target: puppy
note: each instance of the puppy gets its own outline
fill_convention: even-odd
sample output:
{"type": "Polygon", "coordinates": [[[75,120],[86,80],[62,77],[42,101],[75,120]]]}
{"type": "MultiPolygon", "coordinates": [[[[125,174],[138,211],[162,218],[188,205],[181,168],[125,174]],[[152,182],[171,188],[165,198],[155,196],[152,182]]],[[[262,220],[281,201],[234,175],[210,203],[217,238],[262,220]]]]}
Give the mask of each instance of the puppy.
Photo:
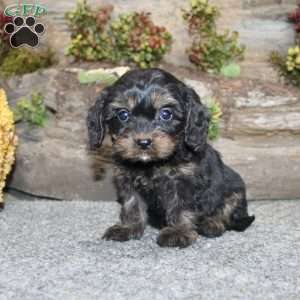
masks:
{"type": "Polygon", "coordinates": [[[160,69],[131,70],[123,76],[113,85],[104,89],[89,112],[87,121],[91,148],[95,149],[101,146],[106,132],[110,134],[113,147],[113,155],[116,165],[114,178],[121,207],[120,222],[107,230],[103,236],[105,240],[124,241],[141,238],[148,223],[161,229],[157,241],[161,247],[186,247],[195,242],[199,234],[208,237],[219,237],[227,230],[244,231],[254,220],[254,216],[248,216],[245,185],[240,175],[223,163],[219,154],[207,142],[207,137],[210,117],[208,112],[193,89],[187,86],[170,74],[160,69]]]}

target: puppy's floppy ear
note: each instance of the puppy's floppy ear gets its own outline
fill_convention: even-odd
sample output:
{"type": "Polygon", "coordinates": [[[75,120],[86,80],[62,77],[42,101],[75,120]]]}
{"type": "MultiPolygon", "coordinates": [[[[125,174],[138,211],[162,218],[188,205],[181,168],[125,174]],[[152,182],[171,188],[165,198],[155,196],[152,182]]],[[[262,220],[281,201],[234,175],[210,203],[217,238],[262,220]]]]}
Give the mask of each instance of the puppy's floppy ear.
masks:
{"type": "Polygon", "coordinates": [[[90,108],[88,112],[87,123],[89,139],[89,142],[91,150],[94,150],[102,145],[103,140],[105,135],[105,104],[108,94],[107,90],[103,90],[99,96],[98,96],[94,105],[90,108]]]}
{"type": "Polygon", "coordinates": [[[204,149],[207,142],[207,138],[209,126],[210,117],[209,113],[207,109],[201,102],[199,97],[196,93],[192,88],[186,88],[186,105],[187,109],[186,110],[187,114],[185,130],[185,142],[189,148],[196,152],[200,152],[204,149]]]}

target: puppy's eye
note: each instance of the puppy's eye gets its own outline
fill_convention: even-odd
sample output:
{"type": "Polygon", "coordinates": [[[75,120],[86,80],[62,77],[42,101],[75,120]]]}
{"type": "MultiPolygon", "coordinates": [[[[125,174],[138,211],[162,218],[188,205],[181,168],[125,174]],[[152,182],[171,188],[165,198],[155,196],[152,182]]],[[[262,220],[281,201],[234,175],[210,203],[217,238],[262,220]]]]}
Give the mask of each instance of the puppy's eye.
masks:
{"type": "Polygon", "coordinates": [[[165,121],[169,121],[173,118],[173,114],[171,109],[169,108],[162,108],[160,111],[160,120],[165,121]]]}
{"type": "Polygon", "coordinates": [[[120,109],[117,113],[117,115],[120,121],[125,122],[127,122],[129,119],[129,115],[130,117],[129,111],[125,109],[120,109]]]}

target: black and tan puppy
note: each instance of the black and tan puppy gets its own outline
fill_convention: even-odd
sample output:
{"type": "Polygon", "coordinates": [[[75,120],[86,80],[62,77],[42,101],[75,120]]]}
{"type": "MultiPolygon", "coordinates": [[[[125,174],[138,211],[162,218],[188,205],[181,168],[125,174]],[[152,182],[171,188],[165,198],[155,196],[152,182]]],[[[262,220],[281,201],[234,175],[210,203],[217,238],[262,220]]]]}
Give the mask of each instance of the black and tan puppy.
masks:
{"type": "Polygon", "coordinates": [[[88,126],[91,148],[100,147],[106,132],[110,134],[113,146],[113,153],[116,163],[115,182],[122,207],[119,223],[109,228],[102,238],[109,240],[124,241],[141,238],[148,222],[157,226],[161,229],[157,241],[160,246],[185,247],[196,241],[198,234],[210,237],[220,236],[227,230],[244,231],[253,221],[255,216],[248,216],[245,185],[241,177],[234,171],[223,163],[218,153],[207,142],[209,115],[205,106],[201,102],[195,91],[165,71],[158,69],[129,71],[114,84],[103,91],[89,112],[88,119],[88,126]]]}

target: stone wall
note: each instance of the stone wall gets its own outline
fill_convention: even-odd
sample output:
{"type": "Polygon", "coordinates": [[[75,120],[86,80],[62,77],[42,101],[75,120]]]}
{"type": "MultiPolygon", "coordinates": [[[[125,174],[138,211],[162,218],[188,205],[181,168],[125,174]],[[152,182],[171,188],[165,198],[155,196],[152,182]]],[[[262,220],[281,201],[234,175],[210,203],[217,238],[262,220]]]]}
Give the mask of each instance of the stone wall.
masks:
{"type": "MultiPolygon", "coordinates": [[[[277,50],[284,52],[289,45],[293,44],[294,38],[294,33],[291,25],[286,22],[286,13],[295,7],[296,0],[212,0],[211,2],[219,7],[223,16],[219,20],[219,26],[220,30],[227,28],[240,31],[240,41],[247,46],[246,59],[242,64],[243,68],[243,75],[247,77],[258,78],[266,80],[277,80],[276,74],[267,62],[268,55],[271,50],[277,50]]],[[[158,24],[166,26],[168,30],[172,33],[175,39],[172,52],[166,56],[165,61],[169,63],[181,66],[189,65],[185,50],[190,42],[186,29],[185,24],[182,19],[182,13],[181,8],[188,8],[188,0],[150,0],[146,1],[134,0],[89,0],[89,3],[94,6],[110,3],[115,6],[114,14],[131,11],[147,11],[152,13],[154,21],[158,24]]],[[[65,12],[73,9],[77,2],[73,0],[64,0],[56,1],[44,0],[40,1],[49,7],[49,14],[44,20],[48,27],[48,32],[44,40],[56,48],[63,58],[64,49],[67,44],[69,39],[69,35],[65,21],[63,17],[65,12]]],[[[11,4],[13,0],[1,0],[6,5],[11,4]]]]}
{"type": "MultiPolygon", "coordinates": [[[[15,168],[8,187],[44,198],[61,199],[114,200],[116,196],[112,181],[111,146],[108,138],[99,152],[90,152],[87,147],[86,116],[89,107],[94,103],[96,96],[102,88],[100,84],[80,85],[77,78],[80,69],[55,67],[7,80],[0,81],[0,85],[5,89],[12,107],[22,97],[28,98],[34,90],[43,94],[45,103],[51,112],[44,128],[33,128],[22,123],[18,124],[17,129],[19,143],[15,168]]],[[[299,89],[268,83],[261,83],[256,80],[212,78],[189,70],[167,66],[168,70],[195,90],[203,101],[212,96],[219,100],[222,107],[221,138],[214,142],[214,146],[221,154],[226,163],[240,173],[246,183],[248,198],[256,200],[265,199],[300,199],[300,93],[299,89]]]]}

